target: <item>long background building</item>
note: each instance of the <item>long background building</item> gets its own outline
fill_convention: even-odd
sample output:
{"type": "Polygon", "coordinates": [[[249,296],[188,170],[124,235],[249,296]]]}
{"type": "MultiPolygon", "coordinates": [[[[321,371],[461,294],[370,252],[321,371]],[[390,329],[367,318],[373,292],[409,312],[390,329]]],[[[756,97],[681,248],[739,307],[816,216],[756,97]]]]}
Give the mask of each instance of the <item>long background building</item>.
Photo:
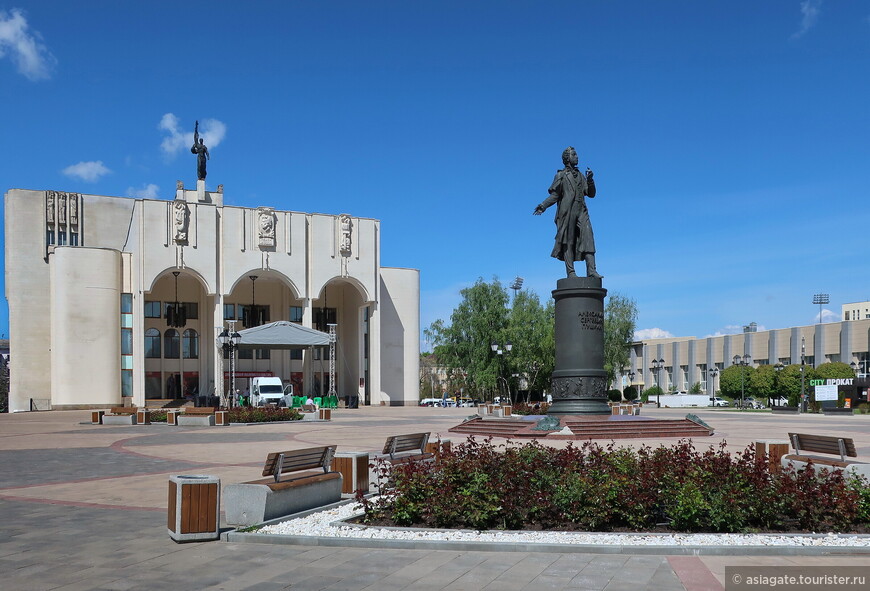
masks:
{"type": "MultiPolygon", "coordinates": [[[[174,199],[164,201],[61,192],[12,189],[5,194],[5,268],[10,327],[10,410],[81,408],[124,404],[143,405],[148,401],[219,395],[229,387],[226,356],[215,344],[221,330],[284,320],[326,331],[328,324],[337,324],[336,391],[341,396],[356,395],[365,404],[415,405],[419,398],[419,271],[380,266],[380,221],[359,217],[282,211],[272,207],[244,208],[223,205],[223,186],[211,193],[200,180],[196,190],[187,190],[178,182],[174,199]]],[[[273,374],[294,385],[297,393],[325,394],[329,389],[328,348],[301,350],[239,350],[235,388],[243,390],[248,377],[273,374]]]]}
{"type": "Polygon", "coordinates": [[[630,366],[623,377],[623,381],[644,388],[660,385],[663,390],[688,391],[698,382],[703,392],[713,396],[718,388],[717,380],[711,378],[713,367],[720,371],[732,365],[735,356],[748,357],[752,366],[801,363],[802,358],[807,365],[814,367],[830,362],[854,363],[860,374],[868,374],[870,368],[870,319],[851,320],[772,330],[756,331],[753,324],[746,326],[743,333],[702,338],[680,337],[644,340],[633,344],[630,356],[630,366]],[[653,372],[653,360],[664,360],[662,369],[653,372]]]}

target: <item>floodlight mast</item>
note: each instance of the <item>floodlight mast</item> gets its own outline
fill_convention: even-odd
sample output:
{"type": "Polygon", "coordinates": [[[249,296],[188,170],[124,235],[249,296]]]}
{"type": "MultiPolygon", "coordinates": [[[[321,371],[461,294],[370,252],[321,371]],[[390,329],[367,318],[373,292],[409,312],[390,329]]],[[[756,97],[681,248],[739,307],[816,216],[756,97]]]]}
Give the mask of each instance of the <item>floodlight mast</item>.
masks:
{"type": "Polygon", "coordinates": [[[830,300],[829,294],[825,293],[817,293],[819,294],[814,294],[812,303],[815,305],[819,305],[820,309],[819,320],[820,325],[822,322],[822,306],[829,304],[830,300]]]}

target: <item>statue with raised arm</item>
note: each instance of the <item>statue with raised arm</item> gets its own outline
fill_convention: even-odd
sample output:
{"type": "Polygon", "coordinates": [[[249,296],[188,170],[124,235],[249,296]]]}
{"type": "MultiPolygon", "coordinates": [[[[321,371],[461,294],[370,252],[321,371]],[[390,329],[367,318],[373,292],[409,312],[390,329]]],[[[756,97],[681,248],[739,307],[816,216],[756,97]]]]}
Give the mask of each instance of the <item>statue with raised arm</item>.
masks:
{"type": "Polygon", "coordinates": [[[204,144],[204,140],[199,137],[198,130],[198,119],[195,125],[194,142],[190,152],[197,155],[197,176],[198,180],[205,180],[207,172],[206,169],[206,162],[210,157],[207,147],[204,144]]]}
{"type": "Polygon", "coordinates": [[[562,157],[564,168],[557,172],[549,190],[549,196],[534,209],[534,215],[540,215],[553,204],[558,204],[555,217],[555,222],[557,229],[554,246],[551,256],[565,262],[567,277],[576,277],[574,261],[586,261],[586,277],[602,278],[596,269],[594,237],[585,197],[595,198],[596,192],[592,169],[587,168],[585,175],[577,169],[578,157],[574,148],[570,146],[564,150],[562,157]]]}

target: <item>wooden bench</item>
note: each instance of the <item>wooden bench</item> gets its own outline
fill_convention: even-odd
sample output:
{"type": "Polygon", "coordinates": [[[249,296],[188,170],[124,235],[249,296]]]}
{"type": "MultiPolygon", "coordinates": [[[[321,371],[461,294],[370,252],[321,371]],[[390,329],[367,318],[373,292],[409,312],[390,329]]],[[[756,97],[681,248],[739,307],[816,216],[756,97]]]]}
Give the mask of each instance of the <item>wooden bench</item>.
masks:
{"type": "Polygon", "coordinates": [[[794,433],[789,433],[789,440],[796,453],[783,456],[781,461],[783,468],[790,465],[798,469],[802,469],[810,462],[819,467],[831,470],[836,469],[870,478],[870,463],[846,458],[857,458],[857,454],[853,439],[833,436],[828,436],[794,433]],[[822,453],[835,456],[839,456],[839,460],[823,456],[808,455],[804,452],[822,453]]]}
{"type": "Polygon", "coordinates": [[[336,445],[268,453],[262,473],[263,479],[228,485],[224,489],[224,503],[227,523],[236,526],[248,526],[340,501],[342,485],[341,473],[330,471],[336,445]]]}
{"type": "Polygon", "coordinates": [[[412,461],[426,461],[434,459],[434,454],[426,451],[427,444],[431,433],[419,433],[389,436],[384,445],[380,458],[394,464],[412,461]]]}
{"type": "Polygon", "coordinates": [[[104,412],[101,418],[102,424],[112,424],[133,425],[137,424],[137,407],[113,407],[104,412]]]}
{"type": "Polygon", "coordinates": [[[175,424],[183,426],[203,426],[226,425],[228,424],[225,411],[220,411],[214,407],[183,407],[183,414],[179,414],[175,416],[175,424]]]}

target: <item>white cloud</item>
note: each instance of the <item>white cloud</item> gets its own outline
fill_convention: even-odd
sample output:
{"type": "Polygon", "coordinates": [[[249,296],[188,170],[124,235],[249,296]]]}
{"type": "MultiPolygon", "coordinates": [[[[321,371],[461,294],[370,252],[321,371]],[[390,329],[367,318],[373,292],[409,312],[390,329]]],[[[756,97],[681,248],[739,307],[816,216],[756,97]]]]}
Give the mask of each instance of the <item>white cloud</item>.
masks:
{"type": "MultiPolygon", "coordinates": [[[[840,320],[839,314],[827,309],[823,309],[821,313],[821,323],[836,322],[840,320]]],[[[815,314],[813,318],[813,323],[820,323],[819,314],[815,314]]]]}
{"type": "Polygon", "coordinates": [[[134,187],[129,187],[126,192],[128,197],[132,197],[146,199],[155,199],[159,198],[159,186],[150,182],[139,189],[135,189],[134,187]]]}
{"type": "MultiPolygon", "coordinates": [[[[741,325],[727,325],[721,329],[716,331],[715,333],[706,335],[704,338],[723,336],[727,335],[740,334],[744,332],[744,327],[741,325]]],[[[756,332],[763,332],[768,329],[763,325],[756,325],[756,332]]]]}
{"type": "Polygon", "coordinates": [[[60,172],[71,177],[76,177],[88,182],[95,182],[101,177],[112,172],[100,161],[92,161],[84,162],[84,161],[67,167],[60,172]]]}
{"type": "MultiPolygon", "coordinates": [[[[181,130],[179,119],[172,113],[165,113],[158,125],[158,129],[169,133],[161,142],[161,149],[167,157],[173,157],[180,151],[189,149],[193,144],[193,131],[186,132],[181,130]]],[[[201,121],[199,126],[200,136],[204,141],[205,145],[211,150],[219,145],[226,135],[226,125],[221,121],[214,119],[206,119],[201,121]]]]}
{"type": "Polygon", "coordinates": [[[40,43],[41,35],[36,31],[31,31],[22,11],[16,8],[9,13],[0,9],[0,59],[8,54],[20,73],[31,80],[35,80],[49,78],[51,70],[57,61],[44,44],[40,43]]]}
{"type": "Polygon", "coordinates": [[[803,0],[800,4],[800,8],[802,15],[800,29],[792,35],[792,38],[799,38],[812,28],[818,20],[822,0],[803,0]]]}
{"type": "Polygon", "coordinates": [[[649,328],[635,331],[634,338],[636,341],[645,340],[667,338],[672,338],[675,336],[668,331],[658,328],[649,328]]]}

